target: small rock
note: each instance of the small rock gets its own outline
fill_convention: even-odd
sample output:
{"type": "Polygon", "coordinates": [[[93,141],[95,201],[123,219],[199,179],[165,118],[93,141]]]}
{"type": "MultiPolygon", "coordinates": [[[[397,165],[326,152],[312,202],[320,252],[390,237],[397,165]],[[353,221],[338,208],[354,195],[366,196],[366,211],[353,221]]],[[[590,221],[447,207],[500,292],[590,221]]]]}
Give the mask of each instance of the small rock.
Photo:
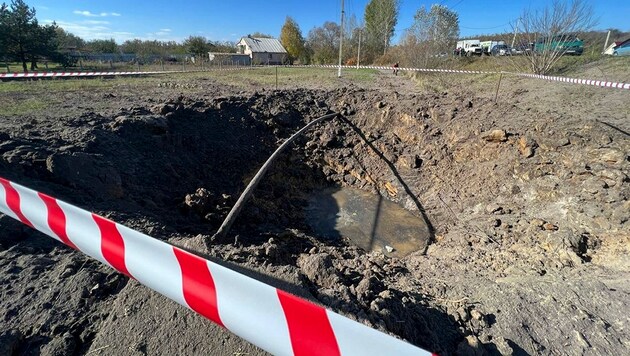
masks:
{"type": "Polygon", "coordinates": [[[486,141],[489,142],[503,142],[507,141],[507,134],[505,130],[499,129],[495,129],[490,131],[483,134],[482,134],[481,138],[486,141]]]}
{"type": "Polygon", "coordinates": [[[470,312],[471,317],[477,320],[482,320],[483,316],[483,314],[479,311],[475,309],[472,309],[470,312]]]}
{"type": "Polygon", "coordinates": [[[213,203],[212,195],[207,189],[203,188],[198,188],[195,193],[186,195],[184,201],[184,205],[189,208],[193,211],[201,214],[205,214],[212,207],[213,203]]]}
{"type": "Polygon", "coordinates": [[[174,109],[171,105],[167,104],[160,104],[153,107],[152,107],[151,111],[155,114],[161,115],[165,115],[168,113],[173,111],[174,109]]]}
{"type": "Polygon", "coordinates": [[[626,158],[627,155],[620,151],[615,149],[609,148],[604,148],[606,149],[601,149],[597,151],[599,154],[599,161],[608,164],[613,165],[622,163],[626,158]]]}
{"type": "Polygon", "coordinates": [[[544,221],[540,219],[535,218],[530,221],[530,225],[536,227],[542,227],[545,223],[544,221]]]}
{"type": "Polygon", "coordinates": [[[418,155],[412,154],[406,154],[404,155],[403,155],[398,159],[397,164],[398,164],[406,168],[419,168],[422,164],[422,160],[418,155]]]}
{"type": "Polygon", "coordinates": [[[520,150],[521,155],[526,158],[530,158],[534,156],[534,150],[533,148],[528,146],[520,150]]]}
{"type": "Polygon", "coordinates": [[[332,259],[330,255],[326,253],[318,253],[310,255],[304,254],[299,257],[297,261],[297,264],[300,268],[303,274],[310,280],[324,287],[329,288],[333,287],[337,283],[339,278],[336,274],[336,271],[332,264],[332,259]]]}
{"type": "Polygon", "coordinates": [[[557,231],[559,227],[551,223],[546,222],[548,223],[543,224],[543,228],[548,231],[557,231]]]}
{"type": "Polygon", "coordinates": [[[490,214],[496,213],[497,214],[502,214],[503,212],[503,208],[496,203],[490,203],[485,208],[487,213],[490,214]]]}
{"type": "Polygon", "coordinates": [[[523,157],[528,158],[532,157],[534,154],[534,148],[538,146],[537,145],[535,141],[524,136],[523,135],[520,139],[519,137],[518,143],[519,151],[523,157]]]}
{"type": "Polygon", "coordinates": [[[383,108],[384,106],[385,108],[385,103],[382,101],[380,101],[376,103],[375,107],[379,109],[383,108]]]}
{"type": "Polygon", "coordinates": [[[473,335],[469,335],[458,345],[457,349],[456,354],[462,356],[480,356],[485,354],[481,347],[481,343],[477,337],[473,335]]]}
{"type": "Polygon", "coordinates": [[[368,298],[372,296],[381,292],[384,288],[383,283],[373,276],[369,277],[366,277],[361,280],[355,288],[357,296],[365,298],[368,298]]]}
{"type": "Polygon", "coordinates": [[[588,177],[582,184],[582,190],[585,192],[592,194],[596,194],[602,189],[607,187],[606,182],[596,177],[588,177]]]}
{"type": "Polygon", "coordinates": [[[556,142],[556,147],[561,147],[569,145],[570,143],[569,139],[566,137],[560,137],[556,142]]]}
{"type": "Polygon", "coordinates": [[[392,253],[395,249],[392,247],[388,245],[387,246],[386,244],[385,249],[388,253],[392,253]]]}
{"type": "Polygon", "coordinates": [[[92,295],[98,292],[100,288],[101,287],[99,283],[98,283],[92,287],[89,292],[90,294],[91,295],[92,295]]]}
{"type": "Polygon", "coordinates": [[[514,354],[514,351],[512,347],[511,347],[506,339],[502,337],[496,337],[492,339],[499,353],[504,356],[510,356],[514,354]]]}
{"type": "Polygon", "coordinates": [[[465,322],[469,320],[470,318],[469,314],[468,313],[464,307],[459,307],[456,312],[461,320],[461,321],[465,322]]]}

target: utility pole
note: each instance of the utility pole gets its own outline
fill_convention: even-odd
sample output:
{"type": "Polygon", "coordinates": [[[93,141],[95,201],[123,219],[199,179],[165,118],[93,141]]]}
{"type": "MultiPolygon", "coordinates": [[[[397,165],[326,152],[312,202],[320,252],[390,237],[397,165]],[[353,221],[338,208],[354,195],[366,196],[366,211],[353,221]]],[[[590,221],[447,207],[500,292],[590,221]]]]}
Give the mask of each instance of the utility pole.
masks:
{"type": "Polygon", "coordinates": [[[343,34],[344,30],[344,0],[341,0],[341,17],[340,36],[340,40],[339,57],[339,61],[338,76],[340,79],[341,75],[342,57],[343,34]]]}
{"type": "Polygon", "coordinates": [[[517,24],[515,28],[513,39],[512,41],[511,48],[514,48],[515,41],[517,33],[518,33],[518,29],[520,25],[520,16],[517,20],[517,24]]]}
{"type": "Polygon", "coordinates": [[[611,31],[609,30],[607,35],[603,51],[605,52],[608,46],[609,39],[610,37],[611,31]]]}
{"type": "Polygon", "coordinates": [[[359,69],[360,61],[361,42],[362,40],[362,28],[359,28],[359,41],[358,46],[357,63],[357,69],[359,69]]]}

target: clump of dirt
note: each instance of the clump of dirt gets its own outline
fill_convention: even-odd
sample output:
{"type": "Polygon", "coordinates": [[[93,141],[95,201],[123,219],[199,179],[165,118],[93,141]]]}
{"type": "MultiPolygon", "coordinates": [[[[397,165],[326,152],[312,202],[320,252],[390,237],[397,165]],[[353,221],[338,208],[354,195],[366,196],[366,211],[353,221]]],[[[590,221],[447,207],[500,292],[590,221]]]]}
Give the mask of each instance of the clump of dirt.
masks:
{"type": "MultiPolygon", "coordinates": [[[[596,123],[549,116],[455,93],[425,94],[384,93],[377,90],[341,89],[333,91],[298,90],[219,97],[204,101],[183,96],[151,107],[131,107],[106,117],[92,112],[76,117],[25,122],[17,118],[2,119],[0,175],[110,217],[170,243],[198,248],[199,252],[307,298],[378,329],[435,352],[449,354],[582,352],[587,349],[614,354],[624,349],[623,310],[629,289],[627,249],[630,187],[628,175],[630,145],[627,138],[596,123]],[[345,240],[330,240],[312,233],[304,217],[311,192],[334,186],[352,187],[378,194],[403,206],[428,224],[431,236],[429,247],[401,259],[364,251],[345,240]],[[342,114],[307,133],[274,165],[235,224],[230,238],[203,245],[217,228],[244,187],[277,146],[308,121],[334,111],[342,114]]],[[[136,333],[111,341],[123,320],[131,317],[137,330],[153,330],[150,312],[169,320],[179,311],[167,301],[149,301],[126,279],[4,217],[0,217],[0,272],[11,280],[0,289],[3,332],[0,338],[20,354],[53,353],[77,354],[102,349],[106,352],[160,352],[158,341],[136,333]],[[161,306],[159,312],[127,308],[135,302],[161,306]]],[[[191,333],[171,343],[199,344],[204,334],[191,333]]],[[[248,346],[212,339],[227,351],[248,346]]],[[[173,350],[201,352],[206,350],[173,346],[173,350]]]]}

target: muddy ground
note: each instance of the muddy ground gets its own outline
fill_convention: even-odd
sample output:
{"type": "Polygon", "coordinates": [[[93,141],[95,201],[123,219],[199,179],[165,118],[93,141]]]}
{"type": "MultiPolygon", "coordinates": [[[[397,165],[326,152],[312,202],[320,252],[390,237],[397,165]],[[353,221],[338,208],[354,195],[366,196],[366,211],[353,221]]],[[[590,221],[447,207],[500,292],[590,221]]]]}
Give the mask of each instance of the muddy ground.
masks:
{"type": "MultiPolygon", "coordinates": [[[[249,80],[228,85],[212,76],[141,78],[115,88],[104,86],[79,93],[67,90],[43,92],[33,89],[8,94],[8,100],[48,99],[51,105],[41,112],[0,117],[0,175],[101,214],[160,239],[221,260],[244,273],[317,302],[340,313],[436,353],[471,355],[496,354],[626,354],[630,349],[628,302],[630,295],[630,198],[628,116],[609,107],[626,103],[628,94],[608,89],[579,87],[521,79],[505,82],[499,103],[462,85],[421,90],[412,79],[383,72],[363,81],[301,82],[298,76],[278,90],[257,82],[254,73],[249,80]],[[313,191],[349,186],[378,194],[407,208],[431,228],[429,243],[406,257],[393,257],[385,251],[363,251],[347,240],[319,237],[308,227],[304,212],[313,191]],[[293,145],[266,177],[227,238],[203,244],[212,236],[248,181],[276,147],[306,122],[333,111],[343,116],[319,125],[293,145]],[[569,105],[564,97],[579,98],[578,106],[569,105]]],[[[261,350],[106,267],[3,215],[0,220],[0,355],[264,354],[261,350]]]]}

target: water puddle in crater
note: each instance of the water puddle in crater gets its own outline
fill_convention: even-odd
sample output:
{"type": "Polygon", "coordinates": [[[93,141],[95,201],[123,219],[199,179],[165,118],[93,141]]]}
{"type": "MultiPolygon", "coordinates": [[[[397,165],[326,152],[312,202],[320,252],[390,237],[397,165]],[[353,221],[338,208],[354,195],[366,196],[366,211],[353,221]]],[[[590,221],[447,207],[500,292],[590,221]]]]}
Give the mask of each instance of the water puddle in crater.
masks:
{"type": "Polygon", "coordinates": [[[333,239],[346,238],[361,248],[367,251],[380,251],[389,256],[403,257],[413,252],[426,249],[430,235],[429,228],[423,219],[414,215],[403,207],[380,196],[354,188],[332,188],[314,193],[311,197],[305,214],[308,223],[315,233],[327,238],[333,239]]]}

